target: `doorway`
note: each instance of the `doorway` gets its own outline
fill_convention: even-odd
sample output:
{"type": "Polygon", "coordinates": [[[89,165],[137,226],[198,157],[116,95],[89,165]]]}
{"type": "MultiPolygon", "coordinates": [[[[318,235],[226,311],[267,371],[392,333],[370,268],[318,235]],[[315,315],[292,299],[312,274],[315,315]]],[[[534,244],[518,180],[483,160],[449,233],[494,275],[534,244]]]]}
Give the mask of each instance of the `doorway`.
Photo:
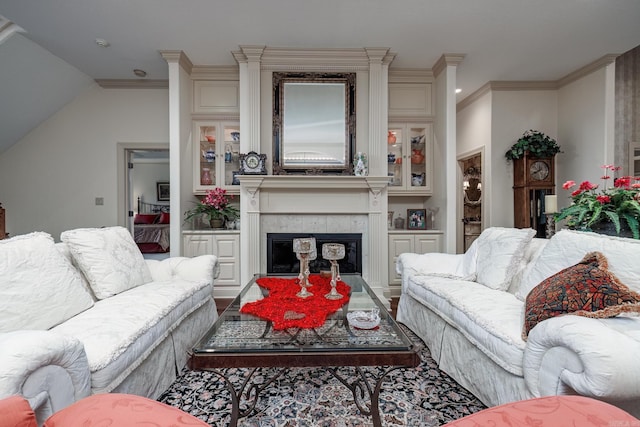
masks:
{"type": "Polygon", "coordinates": [[[153,258],[155,254],[168,254],[168,247],[165,242],[169,237],[169,224],[163,224],[163,230],[153,230],[158,237],[162,233],[162,240],[157,242],[139,242],[140,238],[136,234],[136,218],[142,219],[138,214],[149,215],[157,214],[157,220],[160,220],[160,213],[164,212],[168,214],[170,201],[165,195],[169,184],[170,169],[169,164],[169,151],[168,144],[136,144],[118,143],[118,224],[128,229],[138,244],[146,258],[153,258]]]}
{"type": "Polygon", "coordinates": [[[471,245],[477,238],[483,230],[482,223],[483,184],[482,165],[482,152],[478,152],[458,160],[459,167],[462,173],[461,192],[461,205],[462,239],[461,246],[462,252],[466,252],[471,245]]]}

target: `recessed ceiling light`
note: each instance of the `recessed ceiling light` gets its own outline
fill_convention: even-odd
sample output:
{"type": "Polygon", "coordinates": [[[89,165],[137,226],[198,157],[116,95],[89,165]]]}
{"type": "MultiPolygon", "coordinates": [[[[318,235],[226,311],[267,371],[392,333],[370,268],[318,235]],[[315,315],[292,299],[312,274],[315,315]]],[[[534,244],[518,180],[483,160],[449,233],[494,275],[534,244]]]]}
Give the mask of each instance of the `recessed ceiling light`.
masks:
{"type": "Polygon", "coordinates": [[[138,69],[134,69],[133,72],[137,77],[143,78],[147,76],[147,74],[144,70],[138,69]]]}
{"type": "Polygon", "coordinates": [[[98,39],[95,39],[95,43],[99,46],[105,48],[110,46],[110,43],[104,39],[100,38],[96,38],[98,39]]]}
{"type": "Polygon", "coordinates": [[[456,95],[457,94],[462,92],[462,89],[459,88],[458,87],[455,91],[456,95]]]}

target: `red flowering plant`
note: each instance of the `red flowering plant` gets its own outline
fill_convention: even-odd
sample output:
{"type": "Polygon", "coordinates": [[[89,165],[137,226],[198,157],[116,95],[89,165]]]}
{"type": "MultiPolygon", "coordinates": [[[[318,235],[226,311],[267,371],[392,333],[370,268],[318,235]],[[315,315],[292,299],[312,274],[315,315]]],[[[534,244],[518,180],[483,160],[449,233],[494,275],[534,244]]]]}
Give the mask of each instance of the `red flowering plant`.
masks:
{"type": "Polygon", "coordinates": [[[202,214],[206,215],[210,221],[214,219],[223,219],[232,220],[238,217],[238,211],[234,206],[230,204],[233,197],[233,195],[227,195],[227,190],[217,187],[212,190],[208,190],[203,198],[198,203],[195,208],[185,212],[185,221],[202,214]]]}
{"type": "Polygon", "coordinates": [[[617,178],[609,175],[614,175],[622,168],[611,165],[603,165],[604,172],[601,178],[603,182],[603,187],[599,192],[599,186],[588,181],[584,181],[575,189],[576,181],[568,181],[563,184],[563,189],[572,191],[570,195],[573,203],[559,212],[555,217],[556,221],[566,219],[569,228],[591,231],[594,226],[608,222],[614,224],[617,234],[620,234],[621,222],[625,222],[636,240],[640,238],[640,177],[623,176],[617,178]],[[613,178],[613,185],[609,185],[611,181],[613,178]]]}

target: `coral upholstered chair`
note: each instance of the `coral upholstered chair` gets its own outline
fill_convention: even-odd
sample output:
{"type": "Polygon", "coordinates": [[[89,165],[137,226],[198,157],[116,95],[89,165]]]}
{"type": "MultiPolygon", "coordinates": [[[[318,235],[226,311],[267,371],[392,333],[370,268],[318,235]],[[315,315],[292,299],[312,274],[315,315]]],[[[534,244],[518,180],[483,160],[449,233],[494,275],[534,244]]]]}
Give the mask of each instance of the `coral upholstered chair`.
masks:
{"type": "Polygon", "coordinates": [[[447,424],[443,427],[474,427],[483,426],[506,427],[518,426],[561,427],[573,426],[588,427],[616,426],[633,427],[640,427],[640,421],[621,409],[598,400],[580,396],[550,396],[514,402],[486,409],[447,424]]]}
{"type": "MultiPolygon", "coordinates": [[[[125,394],[108,393],[93,395],[83,399],[59,411],[48,418],[44,423],[44,427],[60,427],[113,426],[122,427],[148,425],[179,427],[209,427],[208,424],[176,408],[143,397],[125,394]]],[[[35,415],[27,401],[20,396],[13,396],[8,398],[0,400],[0,427],[37,427],[35,415]]]]}

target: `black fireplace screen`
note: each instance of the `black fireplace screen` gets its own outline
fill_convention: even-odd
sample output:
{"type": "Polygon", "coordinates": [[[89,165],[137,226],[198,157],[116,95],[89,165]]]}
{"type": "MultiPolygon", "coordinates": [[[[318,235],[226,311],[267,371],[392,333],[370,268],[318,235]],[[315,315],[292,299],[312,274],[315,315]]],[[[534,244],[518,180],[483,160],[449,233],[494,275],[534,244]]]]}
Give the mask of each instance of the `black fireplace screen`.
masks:
{"type": "Polygon", "coordinates": [[[317,253],[317,259],[309,262],[310,273],[317,273],[330,270],[330,263],[322,258],[322,244],[327,243],[340,243],[345,245],[345,258],[338,261],[340,273],[362,273],[362,234],[356,233],[317,233],[313,234],[295,233],[267,233],[267,274],[298,274],[300,270],[299,262],[293,249],[293,238],[313,237],[316,239],[317,253]]]}

